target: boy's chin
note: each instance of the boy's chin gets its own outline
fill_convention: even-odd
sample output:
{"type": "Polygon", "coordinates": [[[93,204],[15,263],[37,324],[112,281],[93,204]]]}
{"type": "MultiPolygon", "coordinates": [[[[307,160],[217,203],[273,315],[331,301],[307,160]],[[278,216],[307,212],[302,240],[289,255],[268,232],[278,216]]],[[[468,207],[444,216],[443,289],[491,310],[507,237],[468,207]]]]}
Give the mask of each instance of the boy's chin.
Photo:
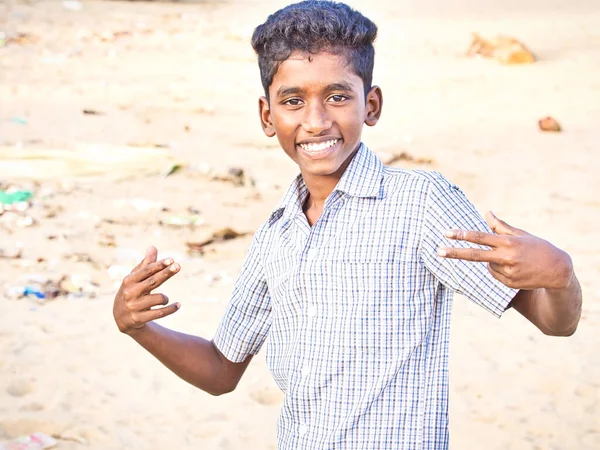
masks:
{"type": "Polygon", "coordinates": [[[319,177],[329,177],[335,174],[340,170],[340,164],[335,164],[330,161],[315,161],[301,168],[302,176],[319,177]]]}

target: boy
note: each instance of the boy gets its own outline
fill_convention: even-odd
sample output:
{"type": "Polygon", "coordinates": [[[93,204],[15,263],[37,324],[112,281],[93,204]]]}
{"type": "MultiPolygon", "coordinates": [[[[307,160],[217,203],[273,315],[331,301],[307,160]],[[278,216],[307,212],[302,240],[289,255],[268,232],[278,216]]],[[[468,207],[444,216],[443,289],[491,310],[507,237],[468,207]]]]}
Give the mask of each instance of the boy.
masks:
{"type": "Polygon", "coordinates": [[[448,344],[452,293],[456,290],[497,316],[512,306],[548,335],[570,335],[577,329],[582,298],[569,255],[545,241],[508,225],[490,213],[486,216],[491,230],[460,190],[437,173],[386,168],[361,141],[362,125],[375,126],[381,114],[382,91],[371,84],[376,26],[361,14],[340,3],[308,1],[282,8],[256,29],[251,42],[258,56],[265,96],[259,99],[261,124],[267,136],[277,136],[282,148],[301,170],[276,209],[255,234],[231,300],[213,341],[170,331],[152,321],[177,311],[179,303],[167,306],[168,298],[150,292],[179,271],[179,265],[170,259],[156,262],[156,248],[150,247],[144,260],[126,277],[115,299],[114,314],[117,325],[180,377],[215,396],[234,390],[251,359],[268,339],[267,363],[285,397],[278,425],[278,440],[280,449],[447,449],[448,344]]]}

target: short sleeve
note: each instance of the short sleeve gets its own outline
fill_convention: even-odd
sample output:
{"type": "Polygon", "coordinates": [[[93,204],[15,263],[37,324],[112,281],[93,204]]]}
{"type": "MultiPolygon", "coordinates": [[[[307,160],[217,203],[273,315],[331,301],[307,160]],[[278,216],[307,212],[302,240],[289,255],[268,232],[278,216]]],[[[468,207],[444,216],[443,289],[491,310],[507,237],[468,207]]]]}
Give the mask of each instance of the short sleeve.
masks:
{"type": "Polygon", "coordinates": [[[248,356],[257,354],[265,341],[271,322],[271,303],[264,275],[260,252],[260,240],[261,228],[253,237],[239,276],[235,284],[230,302],[220,323],[213,341],[221,353],[229,360],[236,363],[244,361],[248,356]]]}
{"type": "Polygon", "coordinates": [[[447,230],[457,229],[481,231],[492,233],[485,220],[459,188],[451,183],[438,173],[434,173],[434,179],[430,186],[424,220],[423,232],[421,240],[421,257],[427,269],[446,287],[465,296],[499,318],[518,291],[502,284],[491,275],[487,268],[487,263],[442,258],[436,253],[439,247],[458,247],[467,248],[471,247],[487,248],[462,241],[450,240],[444,235],[447,230]]]}

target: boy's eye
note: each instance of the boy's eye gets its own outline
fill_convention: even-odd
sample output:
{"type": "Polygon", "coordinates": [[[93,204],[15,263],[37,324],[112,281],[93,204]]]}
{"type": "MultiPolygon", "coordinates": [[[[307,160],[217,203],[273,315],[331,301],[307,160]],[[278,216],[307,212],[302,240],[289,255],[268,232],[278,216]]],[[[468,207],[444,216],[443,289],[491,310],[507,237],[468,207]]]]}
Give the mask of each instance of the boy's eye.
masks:
{"type": "Polygon", "coordinates": [[[339,103],[348,100],[348,97],[344,95],[336,94],[337,95],[332,95],[329,100],[335,103],[339,103]]]}
{"type": "Polygon", "coordinates": [[[296,98],[291,98],[293,99],[289,99],[283,102],[284,105],[295,106],[299,106],[302,102],[300,99],[296,98]]]}

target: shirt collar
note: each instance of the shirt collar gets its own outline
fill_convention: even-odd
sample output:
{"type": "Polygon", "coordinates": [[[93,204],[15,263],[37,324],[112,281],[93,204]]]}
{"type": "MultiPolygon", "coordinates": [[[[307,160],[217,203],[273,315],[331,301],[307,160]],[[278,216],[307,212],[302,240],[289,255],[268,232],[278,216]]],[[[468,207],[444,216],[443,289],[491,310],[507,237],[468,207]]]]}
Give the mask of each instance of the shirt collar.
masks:
{"type": "MultiPolygon", "coordinates": [[[[383,165],[379,158],[369,150],[367,146],[361,143],[359,149],[346,169],[333,192],[338,191],[351,196],[367,198],[371,197],[378,198],[381,196],[381,183],[383,176],[383,165]]],[[[292,214],[302,210],[302,207],[309,193],[301,174],[299,174],[289,187],[276,208],[274,210],[269,219],[269,223],[271,224],[285,213],[292,214]]]]}

